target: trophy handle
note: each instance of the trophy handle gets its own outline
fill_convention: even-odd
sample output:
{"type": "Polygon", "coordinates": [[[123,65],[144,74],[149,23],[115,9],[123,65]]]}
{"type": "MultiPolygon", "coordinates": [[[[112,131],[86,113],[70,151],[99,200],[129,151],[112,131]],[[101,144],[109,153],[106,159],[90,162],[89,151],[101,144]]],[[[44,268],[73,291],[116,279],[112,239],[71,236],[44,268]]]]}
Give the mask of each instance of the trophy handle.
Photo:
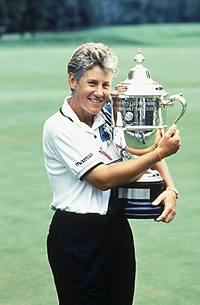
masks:
{"type": "Polygon", "coordinates": [[[174,101],[179,101],[182,105],[182,110],[180,114],[175,120],[173,124],[176,124],[179,119],[183,116],[185,112],[187,107],[187,103],[185,99],[183,97],[181,92],[180,94],[176,94],[169,97],[164,106],[167,106],[172,107],[174,105],[174,101]]]}

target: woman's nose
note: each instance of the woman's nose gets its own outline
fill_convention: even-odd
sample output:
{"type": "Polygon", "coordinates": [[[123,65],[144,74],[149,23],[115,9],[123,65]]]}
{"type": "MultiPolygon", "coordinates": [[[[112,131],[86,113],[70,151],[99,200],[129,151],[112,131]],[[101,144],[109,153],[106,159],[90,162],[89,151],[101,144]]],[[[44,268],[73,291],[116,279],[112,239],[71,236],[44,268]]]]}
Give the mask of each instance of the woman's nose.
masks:
{"type": "Polygon", "coordinates": [[[95,95],[98,97],[102,97],[103,95],[103,90],[102,86],[98,86],[95,91],[95,95]]]}

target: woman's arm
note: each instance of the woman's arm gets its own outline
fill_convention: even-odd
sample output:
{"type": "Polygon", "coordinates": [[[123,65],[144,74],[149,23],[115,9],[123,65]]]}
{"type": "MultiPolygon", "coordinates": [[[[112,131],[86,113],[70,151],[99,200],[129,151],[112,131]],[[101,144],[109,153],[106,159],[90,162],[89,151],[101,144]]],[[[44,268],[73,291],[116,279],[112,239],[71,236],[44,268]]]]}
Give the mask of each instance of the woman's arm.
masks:
{"type": "Polygon", "coordinates": [[[177,152],[180,147],[180,137],[179,132],[176,128],[176,126],[172,126],[165,134],[161,139],[158,144],[157,150],[153,150],[146,154],[142,155],[137,158],[108,165],[102,164],[98,166],[91,171],[86,175],[85,174],[84,180],[101,190],[105,190],[113,188],[123,184],[127,184],[132,182],[138,179],[142,175],[150,168],[156,164],[160,159],[168,156],[177,152]]]}

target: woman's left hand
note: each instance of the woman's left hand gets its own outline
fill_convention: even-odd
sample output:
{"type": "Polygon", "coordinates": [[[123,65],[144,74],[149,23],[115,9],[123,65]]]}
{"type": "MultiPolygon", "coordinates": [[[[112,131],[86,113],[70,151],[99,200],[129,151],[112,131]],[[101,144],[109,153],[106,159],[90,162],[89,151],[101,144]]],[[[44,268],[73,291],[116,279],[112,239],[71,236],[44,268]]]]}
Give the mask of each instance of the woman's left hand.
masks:
{"type": "Polygon", "coordinates": [[[168,223],[170,223],[174,218],[176,214],[176,193],[172,190],[164,190],[152,203],[152,205],[156,206],[160,204],[162,202],[164,205],[164,209],[162,213],[155,221],[159,222],[162,221],[168,223]]]}

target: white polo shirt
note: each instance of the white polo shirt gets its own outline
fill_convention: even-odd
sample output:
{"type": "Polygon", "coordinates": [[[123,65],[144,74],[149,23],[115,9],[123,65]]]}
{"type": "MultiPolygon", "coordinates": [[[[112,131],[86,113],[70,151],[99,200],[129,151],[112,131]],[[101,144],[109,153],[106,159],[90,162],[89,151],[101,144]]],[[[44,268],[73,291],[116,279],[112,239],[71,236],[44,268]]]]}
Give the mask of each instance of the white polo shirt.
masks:
{"type": "Polygon", "coordinates": [[[111,115],[104,107],[94,118],[94,122],[92,128],[80,121],[78,117],[74,112],[69,105],[71,97],[66,98],[61,110],[48,119],[44,124],[43,145],[45,164],[47,170],[48,176],[53,193],[53,200],[50,206],[53,210],[59,209],[83,214],[86,213],[93,213],[106,214],[110,195],[110,190],[106,191],[102,191],[96,188],[82,179],[82,177],[95,167],[102,163],[108,164],[120,159],[120,154],[116,149],[113,141],[108,145],[109,140],[112,133],[111,120],[111,115]]]}

